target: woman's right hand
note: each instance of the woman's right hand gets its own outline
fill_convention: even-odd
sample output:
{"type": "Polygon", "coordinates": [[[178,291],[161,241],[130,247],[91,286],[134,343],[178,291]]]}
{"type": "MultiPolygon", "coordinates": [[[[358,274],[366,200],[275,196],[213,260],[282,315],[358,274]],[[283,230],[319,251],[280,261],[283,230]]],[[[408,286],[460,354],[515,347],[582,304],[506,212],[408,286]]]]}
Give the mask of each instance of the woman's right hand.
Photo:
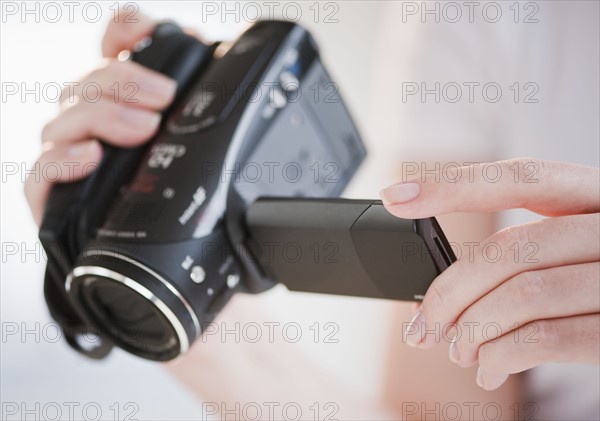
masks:
{"type": "Polygon", "coordinates": [[[85,76],[74,86],[65,88],[60,99],[60,110],[57,116],[46,124],[41,134],[42,152],[25,184],[25,194],[36,223],[41,223],[45,204],[53,182],[63,183],[75,181],[87,176],[101,160],[102,152],[99,139],[121,147],[133,147],[148,141],[158,129],[161,117],[160,111],[166,108],[174,99],[177,82],[131,61],[122,61],[116,58],[120,51],[132,48],[138,41],[151,34],[156,24],[148,17],[137,14],[135,23],[125,23],[121,14],[109,24],[102,42],[103,58],[98,67],[85,76]],[[49,174],[50,165],[56,169],[56,176],[51,181],[40,174],[49,174]],[[85,87],[92,87],[87,94],[85,87]]]}

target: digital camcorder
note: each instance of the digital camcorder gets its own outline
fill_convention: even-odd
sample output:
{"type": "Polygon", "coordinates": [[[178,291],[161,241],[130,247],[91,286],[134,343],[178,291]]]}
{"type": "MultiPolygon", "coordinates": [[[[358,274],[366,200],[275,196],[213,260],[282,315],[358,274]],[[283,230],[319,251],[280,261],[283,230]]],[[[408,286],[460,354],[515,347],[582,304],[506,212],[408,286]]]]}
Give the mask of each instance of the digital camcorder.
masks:
{"type": "Polygon", "coordinates": [[[140,42],[131,53],[132,60],[177,80],[176,100],[164,114],[159,132],[150,142],[138,148],[123,149],[105,145],[102,161],[89,177],[75,183],[55,185],[47,203],[39,235],[48,256],[44,292],[52,317],[60,324],[69,345],[91,358],[103,358],[114,345],[148,360],[167,361],[187,351],[235,292],[258,293],[282,282],[289,290],[399,300],[420,300],[435,277],[456,259],[435,218],[407,221],[390,216],[379,201],[337,199],[367,154],[363,143],[333,81],[322,64],[315,41],[304,28],[289,22],[267,21],[254,24],[233,43],[204,45],[172,23],[158,24],[152,36],[140,42]],[[93,343],[81,339],[87,335],[97,338],[93,343]]]}

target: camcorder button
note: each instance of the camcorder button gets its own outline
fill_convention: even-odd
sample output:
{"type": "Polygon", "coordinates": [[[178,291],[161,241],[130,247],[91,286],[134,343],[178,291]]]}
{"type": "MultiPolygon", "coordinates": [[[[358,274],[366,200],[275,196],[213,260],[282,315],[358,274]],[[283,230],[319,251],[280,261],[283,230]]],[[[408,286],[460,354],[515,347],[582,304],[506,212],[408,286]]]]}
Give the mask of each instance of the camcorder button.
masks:
{"type": "Polygon", "coordinates": [[[206,274],[204,270],[201,266],[193,266],[191,270],[190,277],[192,281],[198,284],[202,283],[205,280],[206,274]]]}
{"type": "Polygon", "coordinates": [[[296,75],[291,72],[286,70],[280,76],[280,84],[283,90],[287,92],[293,93],[297,91],[300,87],[300,83],[296,75]]]}
{"type": "Polygon", "coordinates": [[[282,92],[280,88],[276,87],[275,87],[269,91],[269,101],[272,107],[276,109],[280,109],[284,107],[287,103],[287,100],[285,96],[282,92]]]}

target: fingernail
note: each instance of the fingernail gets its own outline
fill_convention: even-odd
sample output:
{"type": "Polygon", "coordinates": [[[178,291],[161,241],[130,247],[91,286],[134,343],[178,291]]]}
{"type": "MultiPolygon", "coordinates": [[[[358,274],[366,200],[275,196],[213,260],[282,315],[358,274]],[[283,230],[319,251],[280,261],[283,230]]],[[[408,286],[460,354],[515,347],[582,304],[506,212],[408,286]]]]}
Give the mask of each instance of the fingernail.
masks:
{"type": "Polygon", "coordinates": [[[380,191],[380,195],[384,203],[391,205],[405,203],[410,201],[414,199],[419,195],[420,191],[420,185],[417,183],[400,183],[388,187],[380,191]]]}
{"type": "Polygon", "coordinates": [[[495,374],[497,375],[484,374],[479,366],[477,373],[476,381],[479,386],[485,390],[492,391],[498,388],[505,383],[509,376],[510,375],[504,374],[495,374]]]}
{"type": "Polygon", "coordinates": [[[87,141],[89,142],[84,142],[76,143],[70,146],[67,151],[68,156],[73,157],[81,157],[90,154],[94,153],[94,152],[98,146],[97,142],[91,141],[87,141]]]}
{"type": "Polygon", "coordinates": [[[152,128],[156,127],[159,123],[161,117],[159,113],[143,110],[131,107],[123,107],[121,111],[121,115],[124,120],[132,124],[145,128],[152,128]]]}
{"type": "Polygon", "coordinates": [[[169,100],[173,98],[176,92],[177,84],[175,80],[169,78],[162,75],[158,74],[149,73],[144,75],[141,80],[140,85],[140,89],[144,91],[158,96],[164,99],[169,100]]]}
{"type": "Polygon", "coordinates": [[[412,347],[416,347],[422,343],[422,335],[421,333],[424,328],[424,317],[421,311],[418,311],[413,318],[409,323],[406,328],[404,335],[404,340],[408,345],[412,347]]]}
{"type": "Polygon", "coordinates": [[[456,341],[457,341],[457,337],[455,337],[450,345],[449,350],[449,359],[454,363],[458,363],[459,359],[460,359],[460,355],[456,341]]]}

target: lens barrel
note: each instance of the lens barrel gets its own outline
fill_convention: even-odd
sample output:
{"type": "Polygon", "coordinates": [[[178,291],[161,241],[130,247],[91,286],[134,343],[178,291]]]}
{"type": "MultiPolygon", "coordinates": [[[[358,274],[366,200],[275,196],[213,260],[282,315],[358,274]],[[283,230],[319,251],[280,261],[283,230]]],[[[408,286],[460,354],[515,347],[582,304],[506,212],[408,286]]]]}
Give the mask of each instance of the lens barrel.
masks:
{"type": "Polygon", "coordinates": [[[190,304],[173,285],[156,272],[143,264],[122,254],[106,251],[87,252],[67,279],[66,290],[81,312],[116,344],[127,351],[144,358],[160,361],[170,360],[185,352],[200,331],[199,321],[190,304]]]}

